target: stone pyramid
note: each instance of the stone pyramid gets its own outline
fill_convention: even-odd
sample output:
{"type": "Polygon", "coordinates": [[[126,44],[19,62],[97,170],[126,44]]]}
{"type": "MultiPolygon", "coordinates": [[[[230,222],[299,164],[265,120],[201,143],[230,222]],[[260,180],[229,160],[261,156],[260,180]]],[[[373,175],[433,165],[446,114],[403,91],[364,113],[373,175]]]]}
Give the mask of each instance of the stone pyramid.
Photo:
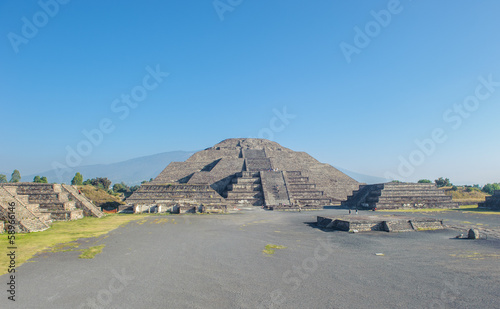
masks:
{"type": "Polygon", "coordinates": [[[245,205],[264,206],[270,209],[317,209],[327,205],[338,205],[354,190],[360,186],[358,182],[329,165],[319,162],[305,152],[295,152],[276,143],[265,139],[235,139],[225,140],[211,147],[194,154],[184,162],[172,162],[151,182],[143,184],[127,201],[129,208],[135,206],[136,211],[144,211],[144,207],[150,211],[152,207],[157,207],[154,211],[170,209],[175,206],[181,211],[197,211],[197,207],[217,208],[217,206],[234,207],[245,205]]]}

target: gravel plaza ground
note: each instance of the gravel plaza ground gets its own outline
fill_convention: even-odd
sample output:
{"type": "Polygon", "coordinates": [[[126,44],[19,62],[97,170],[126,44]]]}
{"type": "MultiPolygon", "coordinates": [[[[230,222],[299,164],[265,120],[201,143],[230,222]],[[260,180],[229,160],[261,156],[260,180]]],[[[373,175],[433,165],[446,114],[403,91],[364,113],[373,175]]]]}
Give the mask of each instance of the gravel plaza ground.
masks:
{"type": "MultiPolygon", "coordinates": [[[[132,222],[98,238],[81,240],[81,247],[105,244],[103,252],[90,259],[78,259],[79,252],[73,251],[41,254],[16,269],[17,287],[16,302],[8,301],[6,291],[0,302],[1,308],[462,308],[500,308],[500,241],[496,233],[500,228],[500,216],[465,212],[413,213],[404,215],[441,218],[451,227],[443,230],[396,233],[377,232],[353,233],[319,230],[315,225],[317,215],[331,215],[348,214],[346,209],[326,209],[321,211],[293,212],[272,212],[257,208],[234,214],[218,215],[158,215],[132,222]],[[457,228],[477,227],[486,232],[488,239],[471,240],[453,238],[460,233],[457,228]],[[285,246],[271,254],[262,252],[268,245],[285,246]]],[[[0,277],[2,282],[9,282],[5,275],[0,277]]],[[[371,212],[359,212],[367,216],[371,212]]]]}

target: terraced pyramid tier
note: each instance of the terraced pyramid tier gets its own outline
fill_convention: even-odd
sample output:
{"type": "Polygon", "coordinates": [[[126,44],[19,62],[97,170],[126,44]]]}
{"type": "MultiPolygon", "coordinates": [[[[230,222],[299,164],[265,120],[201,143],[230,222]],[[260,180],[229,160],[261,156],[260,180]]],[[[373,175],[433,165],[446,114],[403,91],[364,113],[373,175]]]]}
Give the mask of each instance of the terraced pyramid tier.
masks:
{"type": "Polygon", "coordinates": [[[437,188],[434,184],[422,183],[400,183],[392,182],[372,185],[361,185],[358,190],[354,191],[342,205],[354,209],[408,209],[431,208],[458,208],[458,203],[452,201],[451,196],[445,195],[444,191],[437,188]]]}
{"type": "Polygon", "coordinates": [[[261,139],[227,139],[211,147],[194,154],[184,162],[172,162],[151,182],[144,185],[126,201],[130,205],[149,205],[153,207],[159,204],[165,204],[164,210],[179,205],[194,205],[221,204],[229,207],[250,206],[284,206],[293,208],[313,206],[317,208],[333,204],[340,204],[352,191],[358,187],[359,183],[331,166],[319,162],[306,153],[293,151],[269,140],[261,139]],[[191,185],[191,195],[175,194],[176,190],[184,191],[184,189],[161,190],[157,189],[154,193],[146,187],[152,186],[178,188],[184,185],[191,185]],[[210,191],[211,200],[206,199],[207,190],[210,191]]]}
{"type": "Polygon", "coordinates": [[[104,214],[84,196],[78,193],[77,189],[73,186],[57,184],[47,184],[22,182],[20,183],[8,183],[0,185],[13,196],[23,202],[36,213],[40,213],[48,216],[53,221],[59,221],[81,219],[84,215],[89,216],[100,217],[104,214]]]}

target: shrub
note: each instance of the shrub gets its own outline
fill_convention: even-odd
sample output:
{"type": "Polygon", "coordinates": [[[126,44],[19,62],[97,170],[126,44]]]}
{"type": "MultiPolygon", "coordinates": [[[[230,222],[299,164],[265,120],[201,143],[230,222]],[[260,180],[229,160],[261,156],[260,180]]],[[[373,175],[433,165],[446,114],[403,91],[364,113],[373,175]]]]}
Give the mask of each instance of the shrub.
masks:
{"type": "Polygon", "coordinates": [[[448,178],[445,178],[441,177],[437,179],[436,178],[435,182],[438,188],[441,187],[446,187],[451,186],[453,185],[448,178]]]}
{"type": "Polygon", "coordinates": [[[500,190],[500,183],[491,183],[493,184],[487,183],[482,189],[482,191],[491,195],[493,195],[495,190],[500,190]]]}

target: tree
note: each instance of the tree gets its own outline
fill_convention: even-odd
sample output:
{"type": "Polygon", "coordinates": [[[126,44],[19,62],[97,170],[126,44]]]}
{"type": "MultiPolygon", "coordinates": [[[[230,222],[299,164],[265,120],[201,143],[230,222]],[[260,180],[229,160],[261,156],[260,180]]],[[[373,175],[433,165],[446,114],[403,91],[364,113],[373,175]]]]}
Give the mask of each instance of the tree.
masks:
{"type": "Polygon", "coordinates": [[[7,179],[6,175],[2,174],[0,174],[0,183],[6,183],[8,182],[7,179]]]}
{"type": "Polygon", "coordinates": [[[417,182],[419,183],[432,183],[430,180],[426,179],[422,179],[417,182]]]}
{"type": "Polygon", "coordinates": [[[93,180],[93,184],[94,186],[98,186],[100,184],[102,185],[103,189],[108,190],[112,182],[107,178],[96,178],[94,179],[93,180]]]}
{"type": "Polygon", "coordinates": [[[37,175],[36,177],[35,175],[33,182],[38,183],[48,183],[48,181],[46,177],[44,176],[41,177],[37,175]]]}
{"type": "Polygon", "coordinates": [[[19,171],[16,169],[15,169],[12,174],[11,177],[10,183],[16,183],[20,181],[21,180],[21,176],[19,171]]]}
{"type": "Polygon", "coordinates": [[[83,176],[78,172],[77,172],[71,182],[72,185],[82,185],[83,183],[83,176]]]}
{"type": "Polygon", "coordinates": [[[97,188],[100,188],[106,190],[106,191],[109,190],[109,186],[111,185],[111,181],[107,178],[103,178],[97,177],[99,178],[87,179],[84,183],[83,181],[83,185],[91,185],[97,188]]]}
{"type": "Polygon", "coordinates": [[[495,190],[500,190],[500,184],[498,183],[487,183],[482,189],[482,191],[491,195],[493,195],[495,190]]]}
{"type": "Polygon", "coordinates": [[[452,184],[448,178],[443,179],[443,177],[439,177],[441,178],[435,180],[435,182],[438,188],[441,187],[445,187],[452,186],[452,184]]]}
{"type": "Polygon", "coordinates": [[[113,191],[116,192],[122,193],[129,192],[130,190],[130,189],[125,183],[121,182],[113,185],[113,191]]]}

